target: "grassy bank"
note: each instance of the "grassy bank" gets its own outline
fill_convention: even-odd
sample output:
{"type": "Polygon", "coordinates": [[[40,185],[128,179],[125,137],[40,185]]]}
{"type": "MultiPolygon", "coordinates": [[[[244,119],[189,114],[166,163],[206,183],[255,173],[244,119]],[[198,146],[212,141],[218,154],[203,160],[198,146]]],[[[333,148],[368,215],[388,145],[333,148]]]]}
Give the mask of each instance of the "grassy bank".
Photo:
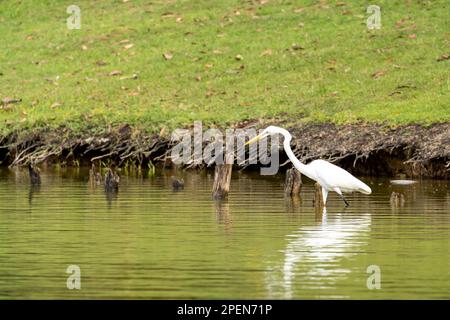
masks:
{"type": "Polygon", "coordinates": [[[290,123],[330,121],[341,124],[361,121],[384,122],[394,125],[413,123],[427,124],[450,121],[449,60],[437,59],[449,53],[449,10],[447,1],[377,1],[381,8],[381,30],[368,31],[366,25],[368,3],[361,1],[238,1],[234,0],[160,1],[74,1],[81,9],[81,30],[69,30],[66,25],[68,5],[75,3],[68,1],[0,1],[0,98],[21,98],[21,103],[3,104],[0,111],[0,132],[5,134],[14,130],[66,126],[75,131],[97,130],[122,123],[128,123],[144,130],[152,131],[188,125],[197,120],[223,125],[246,119],[288,118],[290,123]]]}

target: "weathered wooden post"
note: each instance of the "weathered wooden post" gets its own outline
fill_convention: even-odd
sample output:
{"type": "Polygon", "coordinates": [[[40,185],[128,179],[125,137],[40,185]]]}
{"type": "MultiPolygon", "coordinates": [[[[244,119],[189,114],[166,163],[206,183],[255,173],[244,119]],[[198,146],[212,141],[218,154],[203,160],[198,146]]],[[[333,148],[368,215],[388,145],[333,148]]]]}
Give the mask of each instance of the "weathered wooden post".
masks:
{"type": "Polygon", "coordinates": [[[219,200],[227,198],[230,187],[232,168],[232,164],[219,164],[215,166],[214,180],[212,194],[214,200],[219,200]]]}
{"type": "Polygon", "coordinates": [[[390,201],[391,207],[403,207],[405,203],[405,197],[403,193],[397,192],[392,192],[391,196],[390,197],[390,201]]]}
{"type": "Polygon", "coordinates": [[[40,171],[39,168],[35,167],[30,163],[28,166],[29,173],[31,185],[36,186],[36,185],[40,185],[41,183],[40,171]]]}
{"type": "Polygon", "coordinates": [[[102,181],[102,179],[101,175],[99,171],[98,172],[94,163],[93,162],[89,171],[89,183],[91,187],[95,187],[96,185],[100,185],[102,181]]]}
{"type": "Polygon", "coordinates": [[[287,169],[285,183],[285,187],[284,191],[286,196],[292,196],[299,195],[301,190],[302,184],[302,182],[301,173],[297,170],[295,168],[287,169]]]}
{"type": "Polygon", "coordinates": [[[212,196],[214,200],[221,200],[227,198],[230,188],[232,169],[233,164],[234,160],[234,153],[230,150],[226,149],[225,154],[224,164],[216,164],[215,168],[213,188],[212,191],[212,196]]]}
{"type": "Polygon", "coordinates": [[[322,188],[320,184],[316,182],[315,185],[315,192],[314,201],[314,205],[316,208],[323,209],[324,205],[323,203],[323,199],[322,188]]]}
{"type": "Polygon", "coordinates": [[[116,192],[118,191],[120,178],[111,168],[108,168],[106,173],[105,176],[104,184],[105,188],[105,191],[110,192],[116,192]]]}
{"type": "Polygon", "coordinates": [[[181,178],[181,179],[174,176],[171,176],[170,178],[171,180],[172,188],[174,191],[178,191],[184,189],[184,179],[181,178]]]}

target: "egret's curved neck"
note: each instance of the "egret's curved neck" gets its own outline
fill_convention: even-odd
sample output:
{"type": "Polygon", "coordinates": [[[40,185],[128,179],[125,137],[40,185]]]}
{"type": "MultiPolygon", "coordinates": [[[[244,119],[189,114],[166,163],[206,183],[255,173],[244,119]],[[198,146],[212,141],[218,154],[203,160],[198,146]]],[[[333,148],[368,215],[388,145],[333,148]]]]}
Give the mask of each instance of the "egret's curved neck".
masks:
{"type": "Polygon", "coordinates": [[[290,132],[285,131],[287,132],[282,132],[282,133],[284,137],[284,141],[283,143],[284,149],[287,155],[293,164],[295,168],[308,177],[316,181],[317,180],[315,170],[299,161],[296,157],[291,148],[290,144],[292,137],[289,133],[290,132]]]}

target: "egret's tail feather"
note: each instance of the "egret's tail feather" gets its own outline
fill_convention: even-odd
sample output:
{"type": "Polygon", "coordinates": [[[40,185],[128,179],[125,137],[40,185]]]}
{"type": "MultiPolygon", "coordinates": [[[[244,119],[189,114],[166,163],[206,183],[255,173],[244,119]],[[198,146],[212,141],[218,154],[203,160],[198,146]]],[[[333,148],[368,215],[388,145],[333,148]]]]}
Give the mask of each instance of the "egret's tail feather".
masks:
{"type": "Polygon", "coordinates": [[[367,194],[368,195],[372,193],[372,191],[370,187],[363,183],[362,184],[359,191],[364,194],[367,194]]]}

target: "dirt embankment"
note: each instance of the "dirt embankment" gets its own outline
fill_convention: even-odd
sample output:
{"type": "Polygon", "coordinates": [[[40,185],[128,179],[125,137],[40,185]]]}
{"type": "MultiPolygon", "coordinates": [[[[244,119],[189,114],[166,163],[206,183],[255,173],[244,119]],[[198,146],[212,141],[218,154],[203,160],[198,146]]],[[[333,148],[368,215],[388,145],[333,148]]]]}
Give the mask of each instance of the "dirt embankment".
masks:
{"type": "MultiPolygon", "coordinates": [[[[446,123],[425,127],[414,125],[393,128],[372,124],[358,124],[339,126],[331,124],[308,124],[289,129],[294,136],[292,147],[296,155],[304,162],[320,158],[329,160],[357,175],[421,177],[450,179],[450,124],[446,123]]],[[[171,144],[168,138],[157,135],[149,135],[143,134],[126,125],[101,134],[73,134],[70,130],[43,131],[26,134],[16,133],[0,138],[0,160],[2,165],[25,165],[29,163],[56,162],[68,165],[88,165],[92,162],[99,161],[119,166],[130,165],[147,165],[148,161],[170,163],[170,152],[171,144]]]]}
{"type": "Polygon", "coordinates": [[[408,177],[450,178],[450,124],[444,123],[427,127],[412,125],[392,128],[371,124],[359,124],[340,126],[330,124],[314,125],[308,125],[291,129],[296,138],[293,147],[297,156],[306,161],[323,158],[335,163],[358,175],[381,176],[389,176],[404,175],[408,177]]]}

